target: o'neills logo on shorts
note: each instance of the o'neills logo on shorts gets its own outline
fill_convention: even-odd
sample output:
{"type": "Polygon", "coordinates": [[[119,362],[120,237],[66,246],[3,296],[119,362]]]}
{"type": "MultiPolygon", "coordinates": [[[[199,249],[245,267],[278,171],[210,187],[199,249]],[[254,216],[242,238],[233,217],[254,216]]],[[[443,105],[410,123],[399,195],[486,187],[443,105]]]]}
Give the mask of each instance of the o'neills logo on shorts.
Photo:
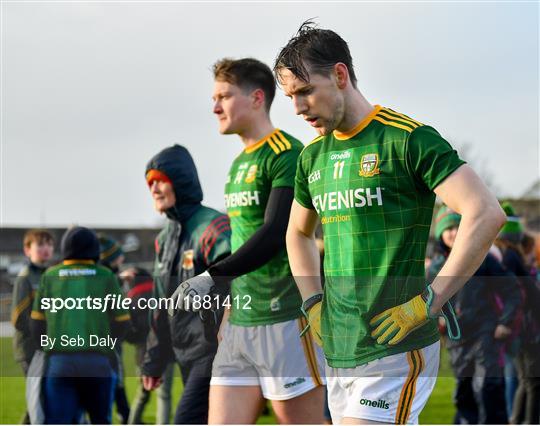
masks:
{"type": "Polygon", "coordinates": [[[302,377],[298,377],[295,381],[288,383],[287,382],[284,386],[284,388],[288,388],[296,386],[301,384],[305,382],[306,380],[306,379],[302,377]]]}
{"type": "Polygon", "coordinates": [[[362,405],[369,406],[374,408],[389,409],[389,404],[384,400],[380,400],[376,401],[365,399],[361,399],[360,401],[360,405],[362,405]]]}

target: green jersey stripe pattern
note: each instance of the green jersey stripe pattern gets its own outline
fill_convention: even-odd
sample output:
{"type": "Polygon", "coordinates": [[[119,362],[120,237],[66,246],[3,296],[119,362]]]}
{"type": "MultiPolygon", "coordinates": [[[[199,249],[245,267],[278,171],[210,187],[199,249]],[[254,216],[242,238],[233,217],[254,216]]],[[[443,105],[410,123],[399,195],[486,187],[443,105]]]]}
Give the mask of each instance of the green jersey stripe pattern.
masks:
{"type": "Polygon", "coordinates": [[[337,132],[318,138],[304,149],[300,156],[295,183],[295,200],[306,208],[316,210],[323,226],[325,253],[324,261],[325,285],[322,313],[322,336],[325,355],[331,367],[350,368],[386,356],[427,346],[438,339],[438,333],[433,320],[412,333],[397,346],[378,345],[370,336],[369,319],[390,307],[403,303],[425,290],[424,261],[435,198],[433,189],[464,163],[445,139],[434,129],[392,109],[377,107],[349,133],[337,132]]]}
{"type": "MultiPolygon", "coordinates": [[[[277,187],[294,187],[294,182],[298,157],[303,148],[303,144],[282,130],[277,129],[255,144],[245,149],[232,163],[225,187],[225,203],[230,220],[232,233],[231,244],[233,252],[243,245],[264,223],[265,210],[271,190],[277,187]]],[[[233,280],[231,288],[231,313],[229,321],[233,324],[243,326],[266,325],[290,320],[300,317],[301,298],[291,275],[286,249],[284,249],[259,269],[233,280]]]]}

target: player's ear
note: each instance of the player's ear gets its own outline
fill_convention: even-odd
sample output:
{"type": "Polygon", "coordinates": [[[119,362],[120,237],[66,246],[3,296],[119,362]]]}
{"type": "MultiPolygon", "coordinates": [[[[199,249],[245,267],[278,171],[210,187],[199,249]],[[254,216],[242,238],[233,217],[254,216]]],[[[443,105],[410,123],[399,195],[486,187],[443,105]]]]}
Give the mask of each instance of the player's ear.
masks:
{"type": "Polygon", "coordinates": [[[349,79],[349,74],[348,69],[346,65],[340,62],[334,65],[334,72],[336,80],[336,83],[339,89],[344,89],[346,86],[349,79]]]}
{"type": "Polygon", "coordinates": [[[263,90],[261,89],[255,89],[251,94],[253,102],[253,106],[257,109],[265,106],[265,94],[263,90]]]}

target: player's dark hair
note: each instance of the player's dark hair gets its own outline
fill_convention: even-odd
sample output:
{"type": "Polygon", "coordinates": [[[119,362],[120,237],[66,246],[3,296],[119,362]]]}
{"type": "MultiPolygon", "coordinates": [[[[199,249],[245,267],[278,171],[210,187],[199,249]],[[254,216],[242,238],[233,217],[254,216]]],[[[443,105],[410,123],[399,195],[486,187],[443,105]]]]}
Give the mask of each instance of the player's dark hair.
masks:
{"type": "Polygon", "coordinates": [[[213,66],[214,79],[218,81],[224,81],[237,86],[244,90],[253,91],[251,90],[262,89],[265,95],[265,106],[267,111],[269,111],[275,95],[276,85],[272,71],[267,65],[256,59],[252,58],[235,59],[225,58],[216,62],[213,66]]]}
{"type": "Polygon", "coordinates": [[[316,24],[311,20],[306,20],[300,27],[295,36],[290,39],[286,46],[282,48],[275,61],[274,71],[279,82],[280,74],[280,69],[289,69],[296,77],[305,82],[309,82],[309,71],[322,75],[328,76],[336,63],[341,63],[346,64],[353,87],[356,87],[357,80],[355,74],[351,55],[347,44],[335,31],[317,28],[316,24]]]}

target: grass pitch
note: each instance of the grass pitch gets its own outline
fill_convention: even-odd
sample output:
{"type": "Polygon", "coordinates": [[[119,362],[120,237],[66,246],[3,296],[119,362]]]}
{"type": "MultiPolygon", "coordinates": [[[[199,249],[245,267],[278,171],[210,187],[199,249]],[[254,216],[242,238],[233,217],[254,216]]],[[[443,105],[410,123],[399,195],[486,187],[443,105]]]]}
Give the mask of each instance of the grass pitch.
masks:
{"type": "MultiPolygon", "coordinates": [[[[25,386],[19,365],[13,361],[12,338],[0,338],[0,424],[16,424],[20,422],[25,408],[25,386]]],[[[420,423],[427,424],[452,424],[455,411],[452,401],[452,393],[455,386],[455,382],[448,364],[448,358],[443,348],[440,373],[434,390],[427,404],[420,417],[420,423]]],[[[127,390],[128,400],[133,400],[138,382],[134,360],[134,353],[133,346],[124,343],[124,358],[126,373],[125,385],[127,390]]],[[[156,398],[153,394],[143,416],[143,421],[148,424],[155,424],[156,398]]],[[[182,384],[178,369],[176,367],[173,388],[173,409],[182,392],[182,384]]],[[[273,415],[259,417],[258,424],[276,424],[273,415]]],[[[117,424],[118,420],[114,414],[113,421],[117,424]]]]}

